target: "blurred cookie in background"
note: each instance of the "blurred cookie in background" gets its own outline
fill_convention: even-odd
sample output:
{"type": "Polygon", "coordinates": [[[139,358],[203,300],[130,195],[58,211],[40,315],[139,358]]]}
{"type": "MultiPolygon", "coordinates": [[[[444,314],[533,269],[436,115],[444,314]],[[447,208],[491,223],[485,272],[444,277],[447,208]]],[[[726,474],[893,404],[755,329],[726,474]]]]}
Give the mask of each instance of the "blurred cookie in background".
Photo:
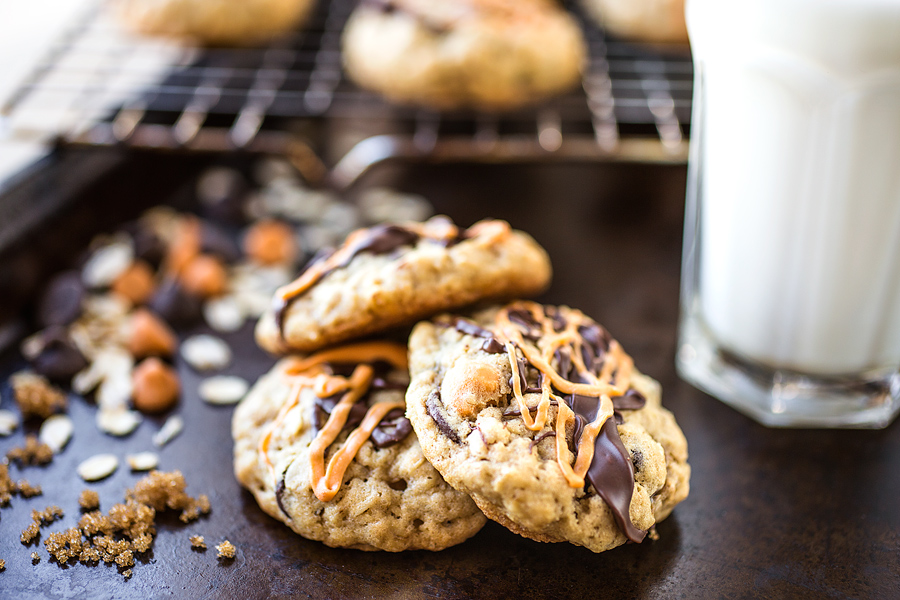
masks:
{"type": "Polygon", "coordinates": [[[392,101],[441,109],[472,108],[486,110],[503,110],[525,105],[565,91],[578,84],[585,57],[585,45],[580,28],[572,17],[556,3],[549,0],[462,0],[451,2],[436,0],[363,0],[348,21],[343,38],[344,65],[349,77],[362,87],[381,93],[392,101]]]}
{"type": "Polygon", "coordinates": [[[113,7],[119,18],[130,30],[140,34],[185,39],[206,45],[242,45],[270,39],[300,26],[315,5],[315,0],[242,0],[238,2],[231,0],[113,0],[113,7]]]}
{"type": "Polygon", "coordinates": [[[688,35],[685,22],[684,0],[581,0],[582,4],[590,15],[609,32],[618,37],[654,43],[669,43],[688,44],[688,35]]]}

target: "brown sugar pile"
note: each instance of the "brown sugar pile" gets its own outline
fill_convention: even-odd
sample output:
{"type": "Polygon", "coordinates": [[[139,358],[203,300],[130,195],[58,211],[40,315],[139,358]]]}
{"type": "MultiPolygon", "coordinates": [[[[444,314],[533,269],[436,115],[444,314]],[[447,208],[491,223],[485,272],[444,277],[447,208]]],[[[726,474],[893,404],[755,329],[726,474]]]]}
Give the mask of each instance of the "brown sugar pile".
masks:
{"type": "Polygon", "coordinates": [[[94,490],[86,489],[81,492],[79,499],[79,506],[85,511],[98,509],[100,505],[98,493],[94,490]]]}
{"type": "Polygon", "coordinates": [[[219,544],[215,546],[218,552],[218,558],[223,559],[231,559],[235,558],[236,554],[236,547],[232,543],[226,540],[219,544]]]}
{"type": "Polygon", "coordinates": [[[46,464],[52,461],[53,457],[53,451],[48,445],[43,443],[38,440],[37,436],[30,434],[26,436],[24,446],[11,449],[6,455],[7,459],[16,462],[21,466],[38,465],[46,464]]]}
{"type": "Polygon", "coordinates": [[[42,420],[58,412],[64,412],[67,407],[67,397],[61,390],[50,384],[48,380],[40,375],[25,371],[13,375],[10,379],[13,391],[14,398],[22,414],[25,419],[36,417],[42,420]]]}
{"type": "MultiPolygon", "coordinates": [[[[149,475],[138,481],[134,488],[126,491],[126,502],[113,505],[105,515],[98,510],[84,513],[76,527],[49,535],[43,543],[53,559],[61,565],[76,560],[85,564],[113,563],[125,570],[122,574],[127,578],[131,577],[136,555],[146,553],[150,548],[156,533],[155,520],[157,512],[169,509],[181,510],[180,520],[187,523],[210,511],[209,499],[204,495],[194,498],[185,493],[186,483],[184,477],[178,470],[170,473],[152,471],[149,475]]],[[[100,504],[95,492],[92,497],[87,489],[78,500],[82,506],[95,500],[100,504]]]]}
{"type": "Polygon", "coordinates": [[[38,536],[40,527],[47,525],[64,516],[64,513],[60,507],[54,505],[48,507],[42,511],[32,510],[32,523],[20,534],[20,540],[23,544],[28,545],[32,543],[38,536]]]}
{"type": "Polygon", "coordinates": [[[4,506],[8,505],[13,495],[17,493],[26,498],[42,494],[40,486],[34,486],[24,479],[16,483],[9,477],[8,466],[6,463],[0,463],[0,506],[4,506]]]}
{"type": "Polygon", "coordinates": [[[204,537],[199,535],[190,536],[190,540],[192,548],[205,550],[207,548],[204,537]]]}

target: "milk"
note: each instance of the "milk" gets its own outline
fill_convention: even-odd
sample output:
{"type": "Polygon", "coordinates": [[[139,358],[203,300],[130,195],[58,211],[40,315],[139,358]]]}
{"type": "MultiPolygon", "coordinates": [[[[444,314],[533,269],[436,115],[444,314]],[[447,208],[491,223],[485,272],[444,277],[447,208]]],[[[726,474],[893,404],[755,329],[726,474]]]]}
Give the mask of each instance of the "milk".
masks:
{"type": "Polygon", "coordinates": [[[700,202],[697,308],[710,333],[721,346],[741,356],[767,365],[822,375],[849,374],[900,367],[900,0],[688,0],[687,18],[702,99],[694,125],[701,128],[691,143],[699,144],[700,172],[698,183],[700,202]]]}

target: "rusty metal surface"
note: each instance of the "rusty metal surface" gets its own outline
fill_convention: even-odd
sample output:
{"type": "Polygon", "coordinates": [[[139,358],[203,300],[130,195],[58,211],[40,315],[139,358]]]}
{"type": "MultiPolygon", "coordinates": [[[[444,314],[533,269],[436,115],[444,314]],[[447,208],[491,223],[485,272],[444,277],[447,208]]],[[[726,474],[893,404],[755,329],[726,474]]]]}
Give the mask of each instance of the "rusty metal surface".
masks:
{"type": "MultiPolygon", "coordinates": [[[[205,406],[196,395],[197,374],[179,363],[185,391],[178,411],[185,417],[186,431],[161,451],[161,469],[184,471],[189,494],[209,493],[213,508],[211,515],[187,526],[170,517],[162,519],[153,549],[127,582],[113,567],[58,566],[46,559],[32,566],[30,552],[17,538],[35,510],[56,503],[66,511],[65,518],[42,532],[73,526],[78,517],[77,496],[85,486],[72,471],[82,458],[107,450],[123,458],[127,453],[151,448],[150,436],[161,421],[149,418],[131,437],[116,441],[96,431],[93,405],[73,397],[69,411],[78,426],[71,444],[47,468],[10,469],[15,477],[42,484],[45,495],[26,500],[17,497],[0,512],[0,555],[7,567],[0,575],[0,598],[424,598],[891,598],[900,595],[900,430],[897,424],[883,431],[794,431],[765,429],[677,379],[674,366],[684,169],[677,167],[555,165],[536,167],[425,167],[381,173],[387,182],[428,195],[440,209],[465,224],[491,214],[529,231],[548,249],[556,270],[553,288],[541,299],[578,307],[605,324],[635,358],[638,367],[663,382],[664,403],[674,412],[688,437],[692,469],[691,495],[658,529],[661,539],[597,554],[566,544],[541,544],[521,538],[492,523],[463,545],[440,552],[374,553],[334,549],[298,537],[259,510],[251,496],[239,488],[231,472],[230,408],[205,406]],[[237,560],[219,565],[212,545],[226,538],[238,547],[237,560]],[[204,553],[191,550],[188,536],[203,534],[211,548],[204,553]]],[[[142,204],[167,199],[187,203],[190,179],[209,159],[159,155],[133,158],[83,194],[75,214],[136,213],[142,204]]],[[[253,379],[273,362],[252,344],[249,328],[226,337],[240,356],[230,371],[253,379]]],[[[107,509],[139,478],[122,467],[111,478],[94,485],[107,509]]],[[[4,407],[9,401],[8,374],[23,364],[13,351],[0,358],[0,387],[4,407]]],[[[68,221],[64,213],[15,251],[20,254],[50,239],[68,221]]],[[[0,440],[0,452],[22,442],[22,431],[0,440]]]]}

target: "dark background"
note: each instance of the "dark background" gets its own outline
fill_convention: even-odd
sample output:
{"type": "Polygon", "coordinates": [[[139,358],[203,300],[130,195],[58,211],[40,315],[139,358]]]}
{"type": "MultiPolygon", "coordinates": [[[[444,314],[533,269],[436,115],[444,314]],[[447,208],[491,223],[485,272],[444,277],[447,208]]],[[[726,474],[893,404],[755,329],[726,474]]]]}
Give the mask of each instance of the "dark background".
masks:
{"type": "MultiPolygon", "coordinates": [[[[170,514],[158,520],[159,536],[128,582],[113,567],[59,566],[49,561],[43,546],[23,547],[18,538],[32,511],[55,503],[67,512],[63,520],[41,530],[44,536],[77,523],[77,497],[86,486],[99,491],[104,510],[123,499],[124,490],[140,477],[123,466],[110,478],[88,486],[73,473],[79,461],[97,452],[129,453],[153,448],[150,439],[165,418],[148,418],[129,438],[115,439],[100,433],[94,424],[94,406],[71,396],[69,412],[77,426],[70,445],[48,467],[9,468],[13,477],[42,485],[45,494],[31,499],[13,498],[11,507],[0,510],[0,557],[7,561],[0,578],[0,598],[296,597],[336,598],[900,598],[900,441],[896,424],[882,431],[768,430],[677,379],[674,368],[685,168],[606,163],[502,166],[392,166],[378,170],[362,184],[387,183],[422,194],[464,226],[488,216],[506,219],[532,234],[549,251],[555,270],[553,286],[541,300],[575,306],[604,324],[635,359],[637,367],[663,383],[663,402],[676,416],[688,439],[692,472],[690,495],[658,529],[660,539],[596,554],[572,545],[532,543],[492,523],[465,544],[440,552],[374,553],[334,549],[302,539],[263,513],[232,477],[230,422],[232,408],[207,406],[195,395],[199,377],[179,362],[184,391],[178,411],[186,420],[185,432],[159,452],[161,470],[180,469],[187,477],[189,494],[208,493],[213,506],[210,516],[185,526],[170,514]],[[239,549],[235,561],[220,564],[213,546],[227,537],[239,549]],[[188,537],[204,534],[209,550],[192,551],[188,537]],[[39,565],[30,564],[33,549],[43,556],[39,565]]],[[[29,312],[21,307],[47,270],[75,257],[92,236],[158,202],[190,205],[194,177],[214,159],[202,156],[129,154],[70,150],[59,154],[0,198],[0,241],[19,238],[0,258],[0,331],[12,333],[29,312]],[[12,219],[10,206],[21,207],[12,219]]],[[[250,327],[225,337],[239,357],[228,371],[253,380],[274,362],[252,345],[250,327]]],[[[8,375],[24,365],[14,349],[0,356],[2,407],[11,407],[8,375]]],[[[24,440],[22,429],[0,441],[2,454],[24,440]]],[[[228,160],[242,168],[250,164],[239,155],[228,160]]]]}

